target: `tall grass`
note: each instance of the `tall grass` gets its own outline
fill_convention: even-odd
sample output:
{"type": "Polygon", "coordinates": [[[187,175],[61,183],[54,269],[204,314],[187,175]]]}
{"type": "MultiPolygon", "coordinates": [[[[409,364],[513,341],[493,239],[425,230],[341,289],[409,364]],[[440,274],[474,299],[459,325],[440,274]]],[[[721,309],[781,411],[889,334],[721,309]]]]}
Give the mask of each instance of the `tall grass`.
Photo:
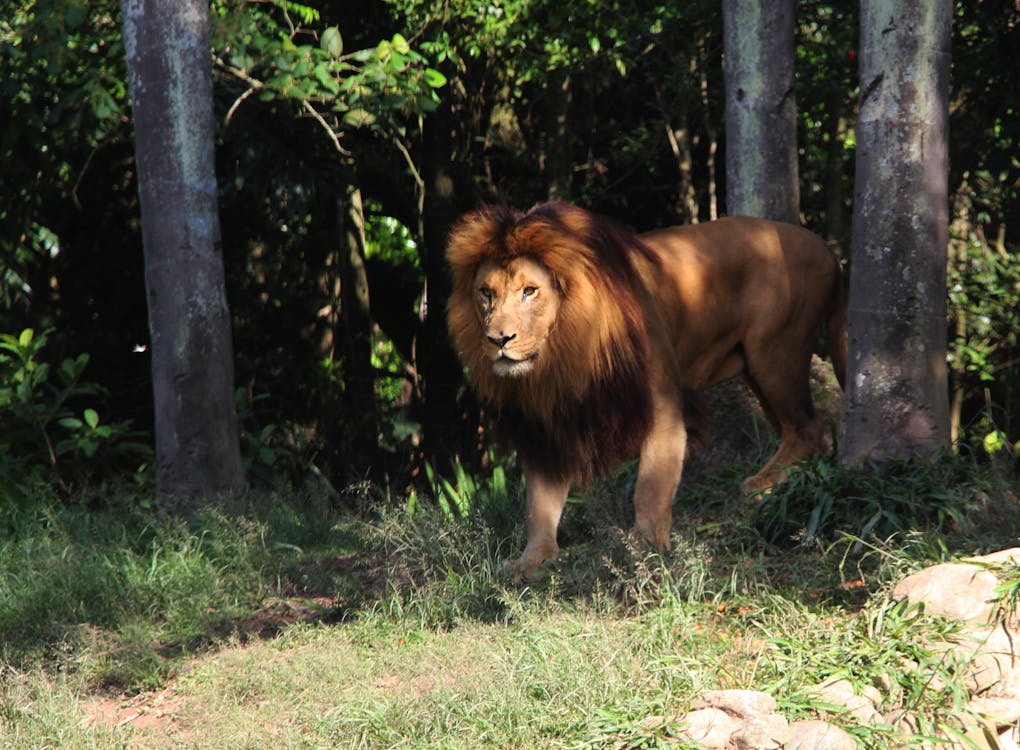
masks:
{"type": "Polygon", "coordinates": [[[5,663],[24,667],[34,663],[60,662],[63,667],[84,669],[102,683],[134,690],[161,684],[173,668],[175,658],[237,633],[238,624],[257,611],[266,599],[283,593],[284,570],[300,561],[302,545],[349,544],[327,523],[315,523],[283,508],[264,505],[251,515],[228,515],[211,507],[188,521],[159,515],[130,503],[114,503],[96,511],[84,504],[51,502],[40,506],[34,515],[22,515],[0,540],[0,655],[5,663]]]}
{"type": "MultiPolygon", "coordinates": [[[[680,717],[705,690],[736,687],[767,690],[791,718],[821,715],[846,726],[865,748],[889,748],[891,727],[861,727],[820,703],[809,688],[832,677],[883,688],[890,709],[909,704],[920,732],[950,731],[962,697],[958,668],[931,647],[932,638],[949,636],[948,624],[890,604],[884,592],[904,572],[947,557],[1015,543],[1017,494],[993,489],[973,467],[932,484],[930,466],[863,480],[818,473],[801,477],[774,491],[772,508],[753,509],[737,489],[747,467],[726,468],[709,481],[683,488],[676,509],[672,551],[654,554],[631,536],[626,502],[633,476],[626,471],[570,500],[562,522],[562,558],[543,581],[526,587],[511,581],[502,564],[523,546],[522,524],[508,526],[498,498],[518,504],[521,489],[510,473],[473,487],[487,498],[461,514],[421,496],[415,508],[375,506],[371,513],[337,510],[323,498],[295,494],[229,497],[187,521],[163,518],[125,502],[90,511],[84,505],[48,504],[0,533],[0,639],[7,671],[0,674],[0,746],[166,747],[166,736],[100,726],[86,730],[76,699],[100,686],[128,692],[170,685],[191,733],[173,741],[201,747],[309,747],[535,748],[682,747],[680,717]],[[251,639],[243,650],[230,645],[267,631],[255,624],[282,599],[292,603],[315,597],[332,616],[284,618],[274,640],[251,639]],[[903,523],[891,527],[863,525],[874,515],[863,486],[910,503],[887,505],[903,523]],[[192,660],[217,646],[217,659],[192,660]]],[[[471,491],[466,476],[441,487],[471,491]]],[[[1016,599],[1017,584],[1006,582],[1002,597],[1016,599]]]]}

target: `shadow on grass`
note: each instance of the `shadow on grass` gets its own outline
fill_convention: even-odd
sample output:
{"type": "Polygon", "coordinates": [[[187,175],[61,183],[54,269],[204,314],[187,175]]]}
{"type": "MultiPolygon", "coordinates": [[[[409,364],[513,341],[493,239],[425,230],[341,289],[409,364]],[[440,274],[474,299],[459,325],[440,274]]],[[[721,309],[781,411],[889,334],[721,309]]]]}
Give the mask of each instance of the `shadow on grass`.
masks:
{"type": "Polygon", "coordinates": [[[562,557],[542,583],[525,587],[507,578],[502,565],[523,547],[522,524],[508,520],[521,513],[521,486],[510,482],[505,507],[486,507],[455,521],[424,500],[413,514],[363,501],[360,514],[315,493],[262,493],[225,498],[186,521],[139,509],[130,497],[90,510],[86,504],[49,503],[10,526],[0,540],[0,658],[18,668],[32,664],[83,671],[92,683],[125,693],[159,686],[196,655],[222,646],[271,637],[296,624],[338,624],[360,617],[430,629],[453,628],[460,622],[513,623],[524,610],[546,607],[587,607],[622,617],[670,602],[740,617],[778,595],[801,606],[856,609],[907,569],[954,556],[985,552],[1017,543],[1017,485],[1002,482],[972,464],[949,458],[943,463],[906,464],[851,476],[819,459],[757,506],[738,491],[747,465],[726,465],[710,478],[682,488],[674,513],[673,548],[665,555],[652,554],[628,533],[632,470],[597,484],[569,503],[561,526],[562,557]]]}

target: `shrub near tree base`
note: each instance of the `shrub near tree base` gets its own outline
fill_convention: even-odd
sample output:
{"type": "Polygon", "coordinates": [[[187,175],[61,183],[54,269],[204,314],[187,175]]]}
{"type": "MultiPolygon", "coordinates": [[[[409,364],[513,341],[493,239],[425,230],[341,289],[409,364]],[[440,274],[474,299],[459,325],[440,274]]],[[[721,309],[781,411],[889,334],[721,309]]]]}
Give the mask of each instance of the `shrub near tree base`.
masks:
{"type": "Polygon", "coordinates": [[[65,493],[72,484],[92,476],[126,470],[139,479],[151,462],[151,449],[139,440],[129,422],[102,423],[97,407],[107,394],[98,384],[81,380],[90,358],[86,353],[63,360],[56,368],[47,361],[48,331],[38,335],[31,329],[26,329],[18,335],[0,334],[0,468],[4,481],[0,483],[0,501],[28,495],[36,480],[57,486],[65,493]]]}
{"type": "Polygon", "coordinates": [[[971,457],[945,453],[932,459],[914,458],[892,460],[882,463],[868,461],[853,470],[834,465],[828,459],[816,458],[803,463],[800,471],[791,472],[788,481],[776,486],[763,499],[755,514],[754,525],[768,542],[782,546],[817,543],[824,546],[842,536],[850,535],[859,539],[883,538],[921,526],[940,529],[967,524],[969,514],[980,510],[987,499],[977,464],[971,457]]]}

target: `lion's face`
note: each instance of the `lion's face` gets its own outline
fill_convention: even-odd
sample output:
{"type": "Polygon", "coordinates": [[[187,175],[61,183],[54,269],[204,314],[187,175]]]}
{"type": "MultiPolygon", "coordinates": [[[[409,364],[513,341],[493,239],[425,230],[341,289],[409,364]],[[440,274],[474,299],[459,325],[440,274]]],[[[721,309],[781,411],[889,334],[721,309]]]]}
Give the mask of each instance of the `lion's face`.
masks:
{"type": "Polygon", "coordinates": [[[522,255],[504,263],[484,262],[474,276],[474,292],[483,334],[483,351],[492,364],[493,374],[506,377],[518,377],[529,373],[542,353],[545,343],[555,323],[561,302],[561,294],[550,271],[535,259],[522,255]]]}

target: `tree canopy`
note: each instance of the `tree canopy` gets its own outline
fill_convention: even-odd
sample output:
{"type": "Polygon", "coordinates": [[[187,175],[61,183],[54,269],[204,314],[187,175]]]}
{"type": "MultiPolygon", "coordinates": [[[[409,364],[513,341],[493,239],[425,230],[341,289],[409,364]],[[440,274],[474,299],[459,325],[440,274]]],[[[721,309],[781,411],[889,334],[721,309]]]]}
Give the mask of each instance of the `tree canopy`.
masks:
{"type": "MultiPolygon", "coordinates": [[[[315,4],[215,0],[211,13],[216,162],[227,294],[232,316],[242,442],[248,476],[273,482],[295,477],[312,467],[340,486],[369,477],[400,483],[411,482],[426,456],[484,460],[485,434],[455,365],[445,354],[443,244],[450,221],[483,200],[525,206],[552,197],[574,201],[640,230],[726,214],[722,18],[718,4],[564,0],[382,0],[315,4]]],[[[47,410],[50,443],[85,435],[68,420],[113,431],[94,453],[122,470],[139,466],[137,452],[113,450],[151,432],[153,410],[137,185],[119,4],[110,0],[16,0],[0,23],[0,304],[8,346],[1,355],[0,424],[9,435],[47,410]],[[49,365],[48,388],[18,389],[30,362],[49,365]],[[62,364],[85,353],[88,365],[59,381],[62,364]],[[27,328],[38,333],[17,349],[27,328]]],[[[950,128],[949,364],[957,433],[987,450],[1005,449],[1019,440],[1020,263],[1016,263],[1020,204],[1020,83],[1014,71],[1020,48],[1020,20],[1013,0],[954,3],[950,128]]],[[[802,221],[848,256],[856,133],[858,12],[856,4],[800,2],[795,23],[797,133],[802,221]]],[[[70,449],[54,458],[65,483],[95,471],[93,458],[70,449]]]]}

